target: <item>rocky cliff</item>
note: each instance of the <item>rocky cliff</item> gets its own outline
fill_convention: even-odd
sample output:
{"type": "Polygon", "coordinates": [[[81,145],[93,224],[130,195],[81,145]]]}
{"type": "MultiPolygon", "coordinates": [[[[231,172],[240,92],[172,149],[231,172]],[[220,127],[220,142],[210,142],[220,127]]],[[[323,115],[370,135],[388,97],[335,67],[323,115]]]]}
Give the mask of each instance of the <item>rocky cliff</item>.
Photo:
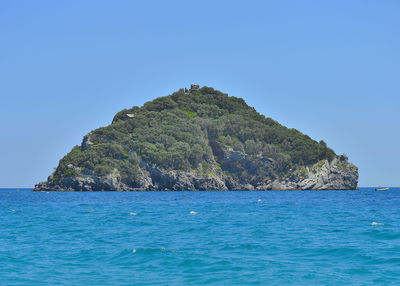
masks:
{"type": "Polygon", "coordinates": [[[358,168],[348,161],[346,156],[338,156],[323,141],[317,142],[294,129],[289,129],[258,113],[241,99],[233,97],[207,87],[189,90],[182,89],[167,97],[159,98],[140,107],[134,107],[120,112],[115,116],[111,125],[94,130],[84,137],[80,146],[75,146],[72,151],[61,160],[55,172],[49,176],[48,181],[35,185],[35,191],[130,191],[173,190],[177,191],[190,190],[311,190],[356,189],[358,180],[358,168]]]}
{"type": "Polygon", "coordinates": [[[53,180],[53,174],[49,177],[48,181],[40,183],[35,186],[35,191],[158,191],[196,191],[219,190],[223,191],[228,190],[352,190],[357,188],[358,174],[357,167],[350,163],[342,164],[339,159],[334,159],[332,162],[324,161],[309,167],[305,173],[286,178],[268,178],[255,184],[239,182],[220,172],[212,176],[206,176],[180,171],[167,171],[157,168],[151,168],[144,164],[141,175],[134,184],[128,184],[122,181],[118,170],[114,168],[114,172],[104,177],[100,177],[92,172],[84,172],[79,168],[71,165],[67,167],[75,170],[82,175],[74,177],[64,177],[58,180],[53,180]]]}

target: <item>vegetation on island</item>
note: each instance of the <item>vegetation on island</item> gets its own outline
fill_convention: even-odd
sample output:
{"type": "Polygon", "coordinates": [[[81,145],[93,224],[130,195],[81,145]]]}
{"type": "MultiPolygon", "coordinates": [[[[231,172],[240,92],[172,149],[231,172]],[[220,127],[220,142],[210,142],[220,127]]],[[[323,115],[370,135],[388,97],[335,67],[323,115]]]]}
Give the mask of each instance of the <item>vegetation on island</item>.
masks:
{"type": "Polygon", "coordinates": [[[61,160],[53,176],[54,180],[64,176],[77,176],[81,172],[94,173],[100,176],[105,176],[117,169],[123,181],[128,182],[136,179],[142,163],[167,170],[178,170],[208,175],[212,176],[213,172],[220,171],[235,178],[252,176],[256,179],[273,173],[285,173],[302,166],[310,166],[322,160],[331,160],[337,156],[324,141],[317,142],[295,129],[289,129],[257,112],[254,108],[247,105],[243,99],[231,96],[209,87],[204,87],[189,92],[182,89],[168,96],[162,97],[146,103],[141,107],[135,107],[118,112],[109,126],[96,129],[88,134],[85,142],[80,146],[76,146],[61,160]],[[234,167],[223,161],[225,151],[245,155],[248,160],[237,161],[234,167]],[[265,168],[259,168],[251,174],[252,162],[256,165],[265,164],[265,168]]]}

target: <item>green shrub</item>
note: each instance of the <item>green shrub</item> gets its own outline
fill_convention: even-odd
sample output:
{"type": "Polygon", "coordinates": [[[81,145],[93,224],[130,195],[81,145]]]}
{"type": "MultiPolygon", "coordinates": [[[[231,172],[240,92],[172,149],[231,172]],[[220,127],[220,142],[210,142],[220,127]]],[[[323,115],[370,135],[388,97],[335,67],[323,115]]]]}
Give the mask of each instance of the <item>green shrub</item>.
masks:
{"type": "MultiPolygon", "coordinates": [[[[297,130],[284,127],[277,122],[260,114],[253,108],[248,106],[243,99],[233,97],[208,87],[202,87],[201,89],[188,95],[182,89],[169,96],[158,98],[152,101],[145,103],[143,107],[135,107],[117,112],[111,125],[91,131],[91,140],[94,144],[84,151],[77,145],[61,161],[55,172],[55,177],[74,175],[68,164],[92,170],[103,177],[117,168],[125,181],[140,174],[139,162],[142,158],[147,164],[166,169],[181,170],[193,170],[199,168],[211,172],[213,164],[222,158],[224,150],[232,150],[267,159],[280,172],[286,172],[295,165],[308,166],[323,160],[331,160],[337,156],[323,141],[317,142],[297,130]],[[125,116],[134,113],[134,117],[125,116]],[[214,149],[210,148],[213,143],[214,149]]],[[[244,165],[240,162],[235,166],[220,165],[221,170],[239,178],[246,174],[254,179],[264,176],[268,173],[253,173],[254,164],[244,165]]],[[[340,160],[348,161],[343,155],[340,160]]]]}

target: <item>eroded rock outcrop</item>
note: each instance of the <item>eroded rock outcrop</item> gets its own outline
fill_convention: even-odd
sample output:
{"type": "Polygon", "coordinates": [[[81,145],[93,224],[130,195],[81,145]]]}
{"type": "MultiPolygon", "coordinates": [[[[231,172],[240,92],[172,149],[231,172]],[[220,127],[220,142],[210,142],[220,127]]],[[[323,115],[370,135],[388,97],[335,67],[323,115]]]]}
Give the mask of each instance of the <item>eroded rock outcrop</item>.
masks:
{"type": "Polygon", "coordinates": [[[318,163],[310,167],[302,169],[302,174],[298,174],[286,179],[279,178],[269,182],[267,185],[260,187],[269,190],[352,190],[357,189],[358,177],[358,169],[355,165],[345,161],[340,160],[339,158],[335,158],[330,162],[326,160],[318,163]]]}
{"type": "MultiPolygon", "coordinates": [[[[353,190],[357,188],[358,176],[358,170],[356,166],[348,162],[336,158],[330,162],[326,160],[319,162],[312,166],[295,170],[291,176],[286,176],[285,178],[267,177],[260,182],[254,183],[247,181],[242,181],[225,174],[220,170],[211,176],[179,171],[167,171],[154,167],[150,167],[146,164],[142,164],[143,168],[138,179],[130,182],[124,182],[116,168],[112,173],[102,177],[98,176],[89,170],[83,171],[74,166],[70,166],[71,169],[75,170],[81,174],[80,176],[70,177],[65,177],[55,181],[52,174],[49,178],[47,182],[40,183],[35,186],[35,191],[200,191],[215,190],[219,191],[234,190],[345,190],[353,190]]],[[[243,161],[247,154],[238,155],[240,154],[229,154],[225,163],[234,164],[238,159],[243,161]]]]}

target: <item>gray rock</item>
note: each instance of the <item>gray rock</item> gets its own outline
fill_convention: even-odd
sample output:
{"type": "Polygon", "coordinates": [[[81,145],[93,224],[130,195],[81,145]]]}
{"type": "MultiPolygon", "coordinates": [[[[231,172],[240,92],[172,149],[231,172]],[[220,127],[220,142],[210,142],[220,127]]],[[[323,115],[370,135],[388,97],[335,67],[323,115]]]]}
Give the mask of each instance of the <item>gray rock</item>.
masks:
{"type": "MultiPolygon", "coordinates": [[[[268,177],[262,182],[253,183],[232,178],[221,172],[216,171],[214,176],[208,176],[179,171],[167,171],[154,166],[149,166],[142,160],[140,165],[141,169],[137,179],[123,182],[117,168],[111,173],[103,177],[96,175],[93,171],[70,165],[67,166],[80,175],[77,176],[65,177],[55,180],[53,175],[50,175],[47,181],[40,183],[35,186],[35,191],[149,191],[153,190],[192,191],[221,190],[348,190],[357,188],[358,178],[358,170],[356,166],[338,157],[329,162],[325,160],[301,170],[295,170],[290,177],[282,178],[268,177]]],[[[268,166],[263,163],[259,165],[250,160],[248,156],[236,154],[237,152],[226,152],[223,159],[225,164],[241,161],[241,163],[248,164],[250,169],[268,166]]],[[[90,138],[89,135],[82,146],[90,146],[90,138]]]]}
{"type": "Polygon", "coordinates": [[[318,163],[308,168],[307,172],[303,177],[299,177],[293,181],[288,181],[280,179],[277,179],[268,185],[268,188],[275,190],[350,190],[357,189],[358,179],[358,168],[351,163],[336,158],[331,161],[333,162],[323,161],[322,165],[318,163]]]}
{"type": "Polygon", "coordinates": [[[91,133],[88,134],[84,136],[82,141],[81,146],[82,151],[84,151],[90,148],[90,146],[94,144],[91,140],[91,133]]]}

